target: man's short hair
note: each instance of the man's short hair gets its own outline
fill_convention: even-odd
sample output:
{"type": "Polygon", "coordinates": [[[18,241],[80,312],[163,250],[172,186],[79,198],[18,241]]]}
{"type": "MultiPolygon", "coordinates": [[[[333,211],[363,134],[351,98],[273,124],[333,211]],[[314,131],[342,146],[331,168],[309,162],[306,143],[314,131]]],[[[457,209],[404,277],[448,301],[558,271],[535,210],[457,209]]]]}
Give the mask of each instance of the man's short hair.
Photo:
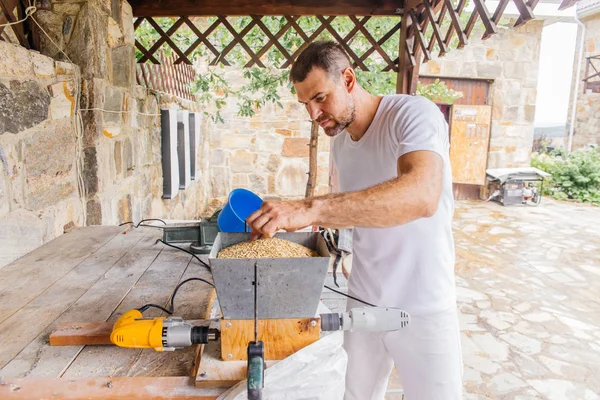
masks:
{"type": "Polygon", "coordinates": [[[318,41],[310,44],[298,57],[291,68],[290,75],[290,80],[292,83],[301,82],[305,80],[308,74],[314,67],[321,68],[334,78],[346,68],[351,66],[350,59],[339,44],[329,41],[318,41]]]}

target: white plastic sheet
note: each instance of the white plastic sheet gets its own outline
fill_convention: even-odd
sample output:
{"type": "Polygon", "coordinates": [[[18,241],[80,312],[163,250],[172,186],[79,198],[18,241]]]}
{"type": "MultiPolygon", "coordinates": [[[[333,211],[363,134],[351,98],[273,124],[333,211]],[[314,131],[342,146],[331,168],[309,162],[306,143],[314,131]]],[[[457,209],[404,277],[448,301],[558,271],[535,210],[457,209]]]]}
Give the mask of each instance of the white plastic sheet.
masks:
{"type": "MultiPolygon", "coordinates": [[[[265,371],[265,387],[263,394],[263,400],[339,400],[343,399],[345,383],[344,382],[347,360],[346,354],[342,347],[343,339],[343,332],[335,332],[321,339],[272,366],[265,371]]],[[[247,400],[247,382],[245,379],[220,396],[217,400],[247,400]]]]}

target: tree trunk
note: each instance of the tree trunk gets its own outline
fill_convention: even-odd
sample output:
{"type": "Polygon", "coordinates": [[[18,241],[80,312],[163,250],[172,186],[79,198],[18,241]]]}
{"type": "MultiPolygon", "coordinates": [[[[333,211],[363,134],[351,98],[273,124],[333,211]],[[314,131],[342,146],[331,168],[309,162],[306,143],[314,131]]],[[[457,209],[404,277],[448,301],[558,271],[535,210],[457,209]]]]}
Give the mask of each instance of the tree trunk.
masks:
{"type": "Polygon", "coordinates": [[[316,121],[312,121],[311,136],[309,144],[309,168],[308,177],[305,196],[306,198],[314,196],[315,189],[317,176],[317,163],[318,141],[318,131],[319,125],[316,121]]]}

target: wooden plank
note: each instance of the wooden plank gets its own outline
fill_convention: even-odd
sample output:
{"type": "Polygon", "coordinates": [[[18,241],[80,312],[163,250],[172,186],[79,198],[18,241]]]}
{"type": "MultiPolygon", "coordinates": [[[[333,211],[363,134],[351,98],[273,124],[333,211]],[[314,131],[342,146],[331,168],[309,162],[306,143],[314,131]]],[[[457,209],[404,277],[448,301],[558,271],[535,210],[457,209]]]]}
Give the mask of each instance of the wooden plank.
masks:
{"type": "Polygon", "coordinates": [[[481,106],[476,106],[454,105],[452,109],[451,121],[450,125],[451,129],[450,158],[452,167],[453,183],[469,184],[474,185],[485,185],[485,172],[487,163],[491,118],[491,106],[487,105],[481,106]]]}
{"type": "MultiPolygon", "coordinates": [[[[140,0],[131,0],[130,3],[132,7],[134,16],[173,16],[186,15],[190,16],[239,15],[274,15],[278,16],[305,15],[359,15],[363,16],[374,15],[398,15],[405,2],[390,1],[352,0],[325,1],[319,0],[306,0],[302,1],[292,0],[266,1],[258,0],[232,0],[228,1],[214,0],[171,0],[167,2],[152,2],[140,0]]],[[[418,4],[421,0],[409,0],[409,7],[418,4]]]]}
{"type": "MultiPolygon", "coordinates": [[[[466,0],[460,0],[456,11],[453,7],[452,0],[443,0],[450,16],[451,20],[451,24],[448,29],[444,42],[446,46],[450,46],[452,39],[453,32],[456,31],[459,42],[459,48],[464,47],[467,43],[467,37],[460,24],[459,18],[466,4],[466,0]]],[[[473,12],[475,15],[475,10],[473,12]]]]}
{"type": "Polygon", "coordinates": [[[408,69],[409,65],[408,61],[410,53],[409,47],[407,45],[406,41],[408,34],[408,13],[404,13],[401,20],[401,24],[398,55],[398,71],[397,78],[396,93],[401,94],[409,94],[409,73],[408,69]]]}
{"type": "MultiPolygon", "coordinates": [[[[528,0],[526,4],[530,9],[533,13],[533,10],[537,5],[539,2],[539,0],[528,0]]],[[[526,23],[528,21],[521,16],[520,16],[514,25],[514,27],[518,27],[526,23]]]]}
{"type": "Polygon", "coordinates": [[[4,339],[0,343],[0,375],[10,377],[35,376],[58,377],[80,349],[73,347],[51,347],[47,345],[48,335],[57,324],[67,322],[108,317],[130,289],[132,285],[145,270],[160,250],[160,246],[151,248],[160,232],[153,230],[136,229],[125,235],[118,235],[97,252],[70,272],[33,301],[0,325],[0,336],[4,339]]]}
{"type": "MultiPolygon", "coordinates": [[[[414,11],[410,9],[409,14],[412,20],[412,28],[415,36],[423,54],[426,62],[431,59],[431,55],[428,50],[423,34],[421,31],[417,16],[414,11]]],[[[416,55],[414,59],[417,59],[416,55]]]]}
{"type": "MultiPolygon", "coordinates": [[[[302,318],[300,319],[270,319],[258,321],[258,340],[263,341],[265,346],[265,359],[272,360],[280,360],[313,343],[320,338],[320,318],[302,318]]],[[[223,360],[247,360],[247,347],[249,342],[254,340],[254,320],[225,320],[221,319],[221,356],[223,360]]]]}
{"type": "Polygon", "coordinates": [[[49,342],[51,346],[63,346],[86,345],[111,345],[110,336],[114,323],[104,321],[100,322],[96,322],[70,322],[61,324],[56,327],[50,335],[49,342]]]}
{"type": "MultiPolygon", "coordinates": [[[[14,16],[13,11],[18,5],[18,0],[0,0],[0,7],[3,13],[6,20],[10,23],[14,23],[18,19],[14,16]]],[[[23,33],[22,27],[19,23],[14,25],[10,26],[13,30],[20,44],[27,49],[30,49],[29,44],[23,33]]]]}
{"type": "MultiPolygon", "coordinates": [[[[212,342],[204,346],[204,351],[201,358],[195,383],[195,386],[199,388],[228,388],[233,386],[242,380],[246,379],[247,375],[247,361],[221,361],[219,343],[212,342]]],[[[267,368],[277,363],[277,360],[265,360],[267,368]]]]}
{"type": "Polygon", "coordinates": [[[520,19],[521,19],[525,22],[534,19],[534,15],[530,5],[523,0],[513,0],[514,3],[520,14],[520,19]]]}
{"type": "MultiPolygon", "coordinates": [[[[497,33],[497,29],[496,24],[492,21],[488,10],[483,0],[473,0],[476,8],[484,26],[487,34],[489,35],[497,33]]],[[[513,0],[516,2],[521,0],[513,0]]]]}
{"type": "MultiPolygon", "coordinates": [[[[161,251],[144,273],[139,275],[137,279],[129,284],[130,289],[125,296],[121,296],[121,300],[105,317],[110,322],[114,322],[126,311],[143,306],[145,304],[151,303],[166,306],[171,294],[175,287],[181,280],[192,257],[185,253],[169,247],[163,247],[161,251]]],[[[130,370],[144,350],[115,347],[93,346],[85,346],[64,372],[63,377],[68,378],[79,378],[87,376],[127,376],[130,370]]],[[[183,305],[181,295],[186,288],[184,285],[176,298],[176,308],[177,316],[190,319],[189,315],[181,314],[178,305],[183,305]]],[[[152,308],[143,313],[145,317],[156,317],[164,314],[159,310],[152,308]]],[[[202,268],[194,264],[192,271],[197,272],[202,268]]],[[[169,352],[161,354],[167,356],[173,356],[175,352],[169,352]]],[[[191,283],[187,284],[196,287],[202,283],[191,283]]],[[[146,351],[157,353],[152,348],[146,351]]],[[[178,375],[187,375],[185,372],[178,375]]],[[[180,355],[179,350],[175,355],[180,355]]]]}
{"type": "MultiPolygon", "coordinates": [[[[440,52],[439,56],[442,56],[447,53],[448,49],[443,40],[440,28],[435,18],[434,11],[429,1],[424,1],[425,12],[429,19],[431,23],[433,30],[434,35],[438,42],[439,48],[440,48],[440,52]]],[[[430,51],[428,46],[427,51],[430,51]]]]}
{"type": "Polygon", "coordinates": [[[42,378],[0,379],[0,397],[4,400],[31,400],[50,399],[73,400],[83,399],[90,400],[130,400],[134,399],[153,400],[216,400],[225,390],[209,389],[199,390],[193,386],[193,381],[186,377],[139,377],[133,378],[111,377],[100,377],[98,378],[67,379],[57,378],[42,378]]]}
{"type": "Polygon", "coordinates": [[[106,226],[97,228],[93,227],[79,228],[60,236],[1,269],[2,279],[0,283],[0,324],[17,311],[35,298],[100,249],[110,240],[122,232],[126,231],[127,227],[106,226]]]}

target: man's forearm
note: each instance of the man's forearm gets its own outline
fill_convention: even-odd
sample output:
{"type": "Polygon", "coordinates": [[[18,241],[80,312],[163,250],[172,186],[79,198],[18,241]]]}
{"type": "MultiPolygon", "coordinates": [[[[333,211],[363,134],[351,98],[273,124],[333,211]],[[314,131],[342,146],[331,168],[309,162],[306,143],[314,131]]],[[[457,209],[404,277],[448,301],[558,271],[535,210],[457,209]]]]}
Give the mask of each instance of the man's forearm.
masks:
{"type": "Polygon", "coordinates": [[[433,215],[436,211],[439,194],[435,187],[428,187],[437,183],[425,183],[432,177],[425,177],[413,172],[364,190],[353,192],[332,194],[314,198],[309,200],[309,206],[314,214],[315,225],[337,228],[353,226],[381,228],[405,224],[416,219],[433,215]]]}

